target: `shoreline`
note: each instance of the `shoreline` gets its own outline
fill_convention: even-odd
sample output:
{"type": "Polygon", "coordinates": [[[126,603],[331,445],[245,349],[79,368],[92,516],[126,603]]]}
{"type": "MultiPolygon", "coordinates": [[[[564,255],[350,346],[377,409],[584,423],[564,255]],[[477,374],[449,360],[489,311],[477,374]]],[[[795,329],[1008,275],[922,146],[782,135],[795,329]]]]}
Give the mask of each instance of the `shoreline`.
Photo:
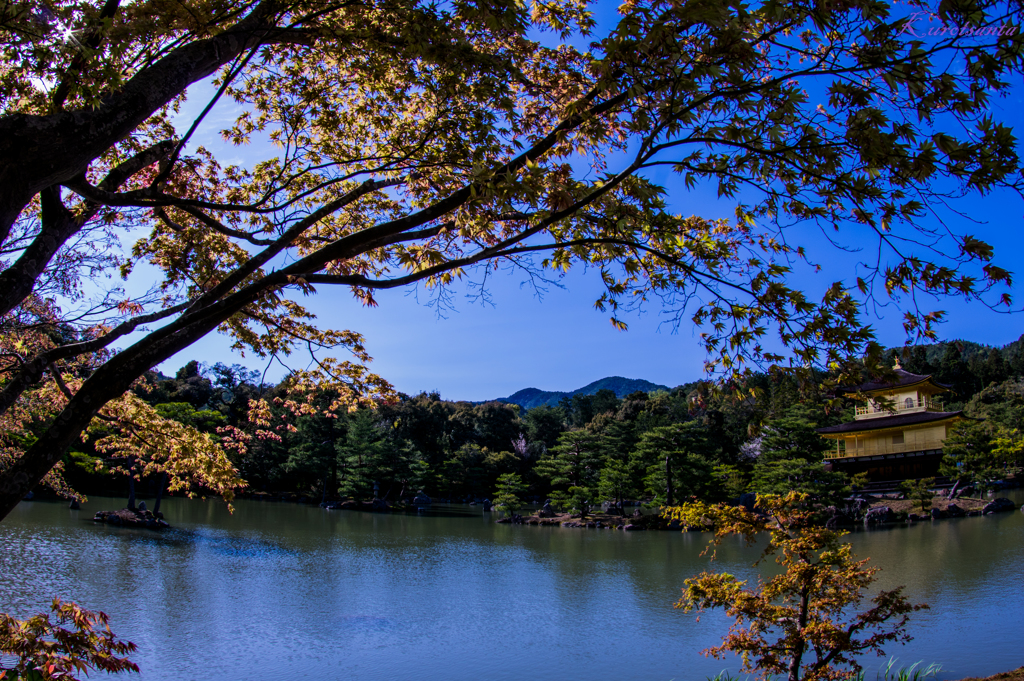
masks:
{"type": "Polygon", "coordinates": [[[1024,666],[1007,672],[998,673],[994,675],[986,677],[966,677],[957,681],[1024,681],[1024,666]]]}
{"type": "MultiPolygon", "coordinates": [[[[994,496],[990,498],[962,497],[952,500],[937,494],[928,510],[921,510],[919,502],[908,499],[889,498],[884,495],[859,495],[844,509],[834,508],[833,519],[824,523],[845,529],[893,527],[931,521],[980,516],[1019,510],[1024,511],[1024,503],[1020,506],[1007,498],[994,496]]],[[[541,509],[535,509],[530,514],[516,517],[496,517],[494,522],[504,524],[519,524],[537,526],[555,526],[590,529],[618,529],[628,531],[679,531],[684,529],[675,521],[667,521],[658,513],[621,515],[593,511],[584,519],[575,514],[557,512],[551,516],[541,516],[541,509]]],[[[308,497],[291,494],[278,495],[264,492],[239,496],[239,498],[305,505],[318,505],[329,510],[351,510],[376,513],[407,513],[420,509],[429,510],[434,504],[392,503],[383,500],[359,501],[353,499],[335,500],[319,503],[308,497]]],[[[476,505],[438,499],[437,504],[476,505]]],[[[488,512],[490,507],[481,503],[481,511],[488,512]]]]}
{"type": "MultiPolygon", "coordinates": [[[[822,510],[833,515],[822,524],[831,527],[854,530],[909,526],[923,522],[994,514],[1019,510],[1024,511],[1024,504],[1019,505],[1004,497],[962,497],[951,501],[941,496],[935,496],[928,511],[922,511],[917,501],[884,496],[863,495],[851,498],[845,508],[830,507],[822,510]]],[[[542,509],[531,509],[526,516],[502,517],[498,511],[493,517],[495,523],[632,531],[686,531],[678,522],[665,520],[659,513],[633,514],[622,515],[595,511],[582,518],[577,514],[557,512],[550,516],[542,515],[542,509]]],[[[316,506],[329,510],[350,510],[374,513],[414,513],[445,505],[473,507],[479,505],[482,514],[490,511],[489,505],[483,504],[438,500],[434,503],[394,503],[381,500],[364,501],[335,499],[324,502],[303,495],[258,492],[238,495],[237,499],[316,506]]],[[[167,526],[153,517],[141,518],[104,517],[124,514],[124,508],[117,511],[99,511],[92,520],[114,525],[167,526]]],[[[48,500],[45,495],[38,500],[48,500]]]]}

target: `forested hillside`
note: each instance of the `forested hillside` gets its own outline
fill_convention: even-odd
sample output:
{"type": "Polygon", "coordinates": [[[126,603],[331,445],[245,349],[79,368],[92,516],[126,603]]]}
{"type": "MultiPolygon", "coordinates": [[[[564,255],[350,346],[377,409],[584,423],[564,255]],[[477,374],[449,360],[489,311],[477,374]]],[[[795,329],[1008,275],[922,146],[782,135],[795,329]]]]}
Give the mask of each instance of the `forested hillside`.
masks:
{"type": "Polygon", "coordinates": [[[600,379],[572,392],[545,391],[534,388],[528,388],[515,392],[510,397],[498,398],[494,401],[512,404],[516,404],[525,409],[530,409],[544,405],[555,406],[563,399],[578,395],[593,395],[602,390],[611,390],[615,396],[621,398],[638,391],[648,393],[656,391],[668,391],[669,387],[641,379],[631,379],[615,376],[600,379]]]}
{"type": "MultiPolygon", "coordinates": [[[[259,374],[239,366],[204,366],[192,361],[172,378],[153,373],[137,393],[161,414],[222,440],[234,464],[253,492],[292,493],[315,499],[341,498],[402,500],[422,490],[432,497],[456,500],[493,496],[500,475],[519,475],[528,497],[551,498],[568,507],[586,500],[644,499],[657,504],[689,496],[724,500],[748,491],[775,491],[803,485],[819,494],[839,493],[851,481],[822,469],[823,442],[812,429],[852,419],[852,401],[821,394],[783,374],[751,374],[744,398],[699,381],[674,388],[618,394],[610,387],[587,390],[598,385],[624,387],[626,379],[607,379],[559,397],[557,403],[526,408],[501,401],[478,403],[445,400],[438,394],[401,395],[395,403],[350,412],[329,407],[336,396],[330,392],[315,393],[310,404],[297,406],[282,385],[260,385],[259,374]],[[264,398],[269,412],[254,418],[249,409],[251,398],[264,398]]],[[[946,406],[987,420],[971,438],[1004,439],[1003,450],[1024,451],[1019,434],[1024,407],[1024,345],[1019,341],[1002,348],[953,343],[891,351],[910,372],[930,374],[953,388],[946,406]]],[[[128,487],[125,479],[104,471],[124,463],[100,457],[89,441],[66,459],[66,478],[81,490],[120,493],[128,487]]],[[[982,477],[1002,474],[986,462],[982,477]]]]}

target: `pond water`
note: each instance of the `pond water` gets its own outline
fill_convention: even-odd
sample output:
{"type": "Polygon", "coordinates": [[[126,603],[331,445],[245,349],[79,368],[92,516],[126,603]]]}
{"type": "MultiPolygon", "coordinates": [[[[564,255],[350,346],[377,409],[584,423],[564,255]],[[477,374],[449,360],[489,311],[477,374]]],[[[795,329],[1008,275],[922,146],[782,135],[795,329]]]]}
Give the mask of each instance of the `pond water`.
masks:
{"type": "MultiPolygon", "coordinates": [[[[23,502],[0,525],[0,611],[23,616],[44,610],[54,595],[109,613],[114,632],[140,646],[135,656],[143,681],[201,679],[515,680],[540,679],[699,680],[739,664],[736,659],[719,661],[702,657],[698,651],[718,642],[728,626],[723,615],[706,615],[699,621],[673,608],[684,579],[709,567],[699,555],[707,538],[697,533],[639,532],[499,525],[477,507],[445,506],[430,515],[378,515],[268,502],[240,501],[230,516],[221,502],[169,499],[163,508],[174,529],[160,533],[96,525],[89,520],[95,511],[123,506],[123,500],[93,498],[77,512],[58,502],[23,502]]],[[[932,607],[912,617],[912,643],[887,649],[901,664],[941,662],[944,679],[986,675],[1024,665],[1024,514],[1018,512],[854,533],[854,551],[881,567],[881,588],[905,584],[909,597],[932,607]]],[[[712,567],[750,578],[755,552],[735,542],[722,546],[712,567]]],[[[1024,498],[1020,490],[1006,494],[1019,505],[1024,498]]]]}

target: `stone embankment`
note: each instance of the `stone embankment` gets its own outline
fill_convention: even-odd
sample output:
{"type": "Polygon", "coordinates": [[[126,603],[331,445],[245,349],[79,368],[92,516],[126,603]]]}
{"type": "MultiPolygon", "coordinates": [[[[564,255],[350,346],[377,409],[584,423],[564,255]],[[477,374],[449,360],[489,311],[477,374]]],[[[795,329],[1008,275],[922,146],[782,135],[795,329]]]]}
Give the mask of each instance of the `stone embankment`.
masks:
{"type": "Polygon", "coordinates": [[[662,519],[655,515],[650,515],[635,517],[625,517],[600,513],[595,513],[582,518],[577,514],[557,514],[552,517],[540,517],[536,515],[526,517],[516,516],[499,518],[496,523],[505,523],[544,526],[556,526],[577,528],[608,529],[626,531],[640,531],[652,529],[680,529],[669,527],[662,519]]]}
{"type": "Polygon", "coordinates": [[[374,499],[371,501],[358,501],[350,499],[344,501],[324,503],[320,505],[324,508],[332,510],[351,510],[373,512],[388,512],[394,510],[404,510],[406,507],[400,504],[389,504],[386,500],[380,499],[374,499]]]}
{"type": "Polygon", "coordinates": [[[559,526],[564,527],[634,531],[674,529],[681,529],[677,522],[669,521],[657,514],[642,515],[638,510],[628,517],[622,514],[596,512],[590,513],[584,518],[580,514],[560,513],[553,510],[548,502],[533,515],[524,517],[517,514],[500,518],[495,522],[541,526],[559,526]]]}
{"type": "Polygon", "coordinates": [[[998,498],[991,500],[972,498],[959,498],[952,500],[937,497],[928,510],[922,510],[918,502],[902,499],[873,499],[866,502],[866,507],[863,513],[863,525],[868,526],[908,522],[915,522],[987,515],[1016,510],[1016,504],[1007,498],[998,498]]]}

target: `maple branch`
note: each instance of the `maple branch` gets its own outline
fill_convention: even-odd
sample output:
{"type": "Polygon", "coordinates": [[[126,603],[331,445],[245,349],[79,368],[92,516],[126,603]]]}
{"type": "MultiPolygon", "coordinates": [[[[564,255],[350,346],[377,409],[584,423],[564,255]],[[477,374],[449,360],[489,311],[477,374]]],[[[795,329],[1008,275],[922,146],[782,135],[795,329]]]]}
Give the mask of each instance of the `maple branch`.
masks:
{"type": "MultiPolygon", "coordinates": [[[[87,202],[80,214],[75,216],[66,208],[61,199],[59,186],[51,186],[40,191],[41,217],[41,229],[17,260],[0,274],[0,317],[7,314],[18,305],[31,293],[36,281],[49,264],[53,257],[84,224],[94,217],[100,206],[97,202],[87,202]]],[[[138,172],[164,157],[170,150],[172,142],[164,141],[153,145],[111,169],[99,185],[103,190],[116,188],[138,172]]]]}
{"type": "Polygon", "coordinates": [[[21,362],[21,370],[6,382],[0,392],[0,414],[5,413],[23,393],[37,383],[48,368],[57,361],[101,350],[120,338],[136,330],[139,326],[169,317],[187,309],[187,302],[155,312],[134,318],[122,323],[106,334],[90,340],[64,345],[38,354],[21,362]]]}
{"type": "MultiPolygon", "coordinates": [[[[251,233],[231,228],[199,209],[192,207],[181,207],[180,209],[198,219],[203,223],[217,232],[228,236],[242,239],[255,245],[273,245],[276,240],[256,237],[251,233]]],[[[174,224],[165,216],[160,218],[170,224],[174,224]]]]}
{"type": "Polygon", "coordinates": [[[0,117],[0,217],[0,242],[5,240],[15,220],[34,195],[48,186],[69,181],[83,172],[89,163],[127,135],[191,84],[208,76],[246,50],[259,45],[279,43],[310,43],[310,34],[280,29],[265,23],[276,8],[276,1],[264,0],[233,26],[208,38],[199,39],[178,48],[155,63],[138,71],[116,92],[109,95],[95,108],[78,111],[60,111],[47,115],[11,114],[0,117]]]}
{"type": "MultiPolygon", "coordinates": [[[[88,61],[88,52],[92,52],[98,49],[102,43],[105,32],[96,27],[89,29],[90,34],[85,43],[86,49],[76,52],[60,83],[54,91],[52,98],[52,108],[56,111],[62,110],[71,86],[81,69],[88,61]]],[[[113,18],[119,8],[120,0],[106,0],[98,16],[101,27],[105,20],[113,18]]]]}
{"type": "Polygon", "coordinates": [[[367,194],[388,187],[403,184],[405,178],[389,180],[366,180],[359,186],[295,223],[262,252],[253,257],[236,269],[220,283],[194,301],[190,307],[196,309],[226,294],[290,245],[293,241],[307,229],[337,210],[354,202],[367,194]]]}

